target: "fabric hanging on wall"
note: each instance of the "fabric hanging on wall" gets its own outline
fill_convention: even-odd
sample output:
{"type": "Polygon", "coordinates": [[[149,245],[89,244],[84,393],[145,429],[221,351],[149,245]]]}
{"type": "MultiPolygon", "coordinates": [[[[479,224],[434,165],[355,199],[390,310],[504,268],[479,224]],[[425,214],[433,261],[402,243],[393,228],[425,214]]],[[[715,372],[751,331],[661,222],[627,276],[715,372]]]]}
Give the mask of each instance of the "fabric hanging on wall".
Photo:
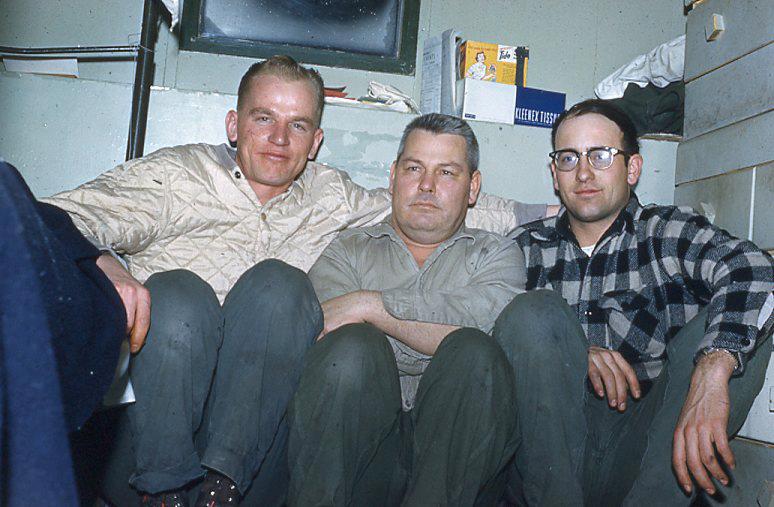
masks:
{"type": "Polygon", "coordinates": [[[614,99],[623,97],[629,84],[633,83],[642,88],[650,84],[662,88],[672,83],[683,79],[685,51],[685,35],[681,35],[675,39],[660,45],[648,53],[639,56],[629,63],[623,66],[604,79],[596,86],[595,91],[596,96],[602,99],[614,99]]]}
{"type": "Polygon", "coordinates": [[[178,0],[161,0],[161,2],[171,16],[170,31],[176,26],[179,21],[182,6],[182,2],[178,0]]]}
{"type": "Polygon", "coordinates": [[[641,88],[633,82],[628,85],[622,98],[615,99],[610,101],[625,111],[632,120],[636,128],[638,136],[655,133],[682,135],[684,119],[685,83],[681,80],[669,84],[661,88],[651,84],[641,88]]]}

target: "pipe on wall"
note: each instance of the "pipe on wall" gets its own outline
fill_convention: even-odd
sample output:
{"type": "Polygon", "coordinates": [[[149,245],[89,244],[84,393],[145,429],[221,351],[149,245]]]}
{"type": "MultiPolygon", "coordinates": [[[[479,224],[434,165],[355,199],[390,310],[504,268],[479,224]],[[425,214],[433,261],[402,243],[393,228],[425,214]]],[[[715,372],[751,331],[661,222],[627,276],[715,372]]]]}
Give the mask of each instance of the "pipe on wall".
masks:
{"type": "Polygon", "coordinates": [[[148,106],[150,97],[150,88],[153,81],[154,69],[154,53],[156,40],[159,11],[157,0],[145,0],[143,11],[141,36],[136,63],[135,76],[133,91],[129,133],[127,145],[126,160],[142,157],[144,153],[144,146],[147,123],[148,106]]]}

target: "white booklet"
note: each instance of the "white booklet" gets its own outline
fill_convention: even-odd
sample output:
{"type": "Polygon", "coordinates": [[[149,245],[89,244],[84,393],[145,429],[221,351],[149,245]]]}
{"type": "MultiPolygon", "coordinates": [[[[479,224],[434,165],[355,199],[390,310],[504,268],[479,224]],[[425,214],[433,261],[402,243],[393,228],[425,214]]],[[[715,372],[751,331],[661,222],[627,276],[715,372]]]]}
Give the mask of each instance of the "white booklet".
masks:
{"type": "Polygon", "coordinates": [[[457,67],[457,42],[461,34],[454,29],[448,29],[438,36],[429,37],[425,41],[423,50],[420,101],[420,109],[423,114],[435,112],[452,115],[456,115],[455,86],[457,67]]]}
{"type": "Polygon", "coordinates": [[[135,402],[135,398],[128,371],[130,356],[131,356],[128,339],[122,342],[118,363],[115,372],[113,381],[103,399],[103,405],[109,407],[135,402]]]}

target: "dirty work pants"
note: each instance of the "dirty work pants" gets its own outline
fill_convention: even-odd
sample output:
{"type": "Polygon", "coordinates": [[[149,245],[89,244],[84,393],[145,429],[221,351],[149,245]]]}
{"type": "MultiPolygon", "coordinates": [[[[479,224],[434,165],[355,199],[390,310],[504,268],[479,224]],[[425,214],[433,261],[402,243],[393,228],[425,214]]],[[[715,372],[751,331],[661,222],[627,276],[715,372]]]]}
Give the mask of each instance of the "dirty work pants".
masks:
{"type": "MultiPolygon", "coordinates": [[[[667,346],[668,361],[660,375],[639,401],[629,398],[624,414],[608,408],[606,399],[598,399],[587,387],[587,340],[573,311],[558,294],[547,290],[538,290],[517,296],[505,309],[496,323],[494,334],[515,370],[519,444],[507,487],[509,500],[535,505],[688,505],[691,501],[682,493],[671,467],[672,436],[688,390],[693,369],[693,359],[704,332],[706,312],[702,311],[683,328],[667,346]]],[[[731,408],[728,426],[729,435],[735,434],[743,423],[754,399],[761,388],[771,349],[771,337],[759,341],[756,352],[748,359],[743,376],[731,378],[729,385],[731,408]]]]}
{"type": "Polygon", "coordinates": [[[132,360],[130,372],[137,402],[127,408],[135,464],[130,482],[138,491],[157,492],[181,487],[202,476],[207,468],[219,471],[234,481],[244,494],[257,472],[256,484],[268,484],[274,489],[287,473],[284,457],[287,429],[284,414],[298,381],[304,355],[322,328],[322,314],[311,284],[303,272],[277,260],[266,260],[243,273],[220,306],[211,287],[195,274],[182,270],[153,274],[145,284],[150,291],[152,304],[151,327],[144,347],[132,360]]]}
{"type": "Polygon", "coordinates": [[[305,505],[494,505],[501,494],[505,478],[504,470],[514,451],[515,409],[513,402],[513,374],[500,348],[491,337],[477,330],[465,328],[450,333],[441,343],[423,375],[412,411],[401,411],[401,394],[395,358],[386,337],[378,328],[365,324],[344,326],[328,334],[308,352],[298,390],[289,407],[290,437],[288,452],[291,475],[288,500],[290,506],[305,505]]]}

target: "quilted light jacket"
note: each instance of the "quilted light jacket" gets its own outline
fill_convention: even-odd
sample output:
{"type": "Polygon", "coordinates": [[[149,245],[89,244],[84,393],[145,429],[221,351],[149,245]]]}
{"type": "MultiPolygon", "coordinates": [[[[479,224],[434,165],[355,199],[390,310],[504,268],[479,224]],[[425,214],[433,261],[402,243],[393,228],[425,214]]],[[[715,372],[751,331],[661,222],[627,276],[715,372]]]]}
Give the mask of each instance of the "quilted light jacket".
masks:
{"type": "MultiPolygon", "coordinates": [[[[193,144],[162,149],[143,158],[130,161],[73,190],[64,192],[43,200],[66,210],[80,230],[97,245],[110,248],[124,257],[133,276],[143,283],[153,273],[182,268],[196,273],[212,286],[221,302],[242,273],[263,259],[275,258],[307,271],[338,232],[346,228],[378,223],[390,212],[390,197],[385,189],[367,190],[352,182],[347,173],[312,161],[287,191],[265,203],[260,202],[235,162],[235,151],[226,145],[193,144]]],[[[492,196],[483,196],[468,216],[468,225],[504,234],[523,222],[543,217],[546,206],[526,205],[492,196]]]]}

